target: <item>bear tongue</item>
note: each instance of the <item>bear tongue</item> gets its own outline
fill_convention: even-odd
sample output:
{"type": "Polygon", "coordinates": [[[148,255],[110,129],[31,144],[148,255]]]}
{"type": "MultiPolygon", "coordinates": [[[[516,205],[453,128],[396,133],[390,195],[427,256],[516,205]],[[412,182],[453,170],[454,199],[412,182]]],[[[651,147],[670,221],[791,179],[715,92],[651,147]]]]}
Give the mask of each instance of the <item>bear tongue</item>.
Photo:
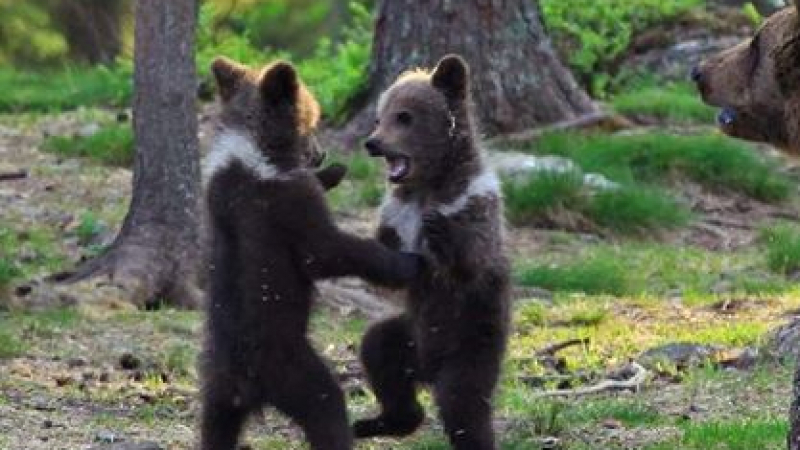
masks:
{"type": "Polygon", "coordinates": [[[408,162],[406,158],[402,157],[397,157],[393,158],[388,158],[386,159],[388,166],[388,176],[391,181],[397,181],[403,178],[408,172],[408,162]]]}

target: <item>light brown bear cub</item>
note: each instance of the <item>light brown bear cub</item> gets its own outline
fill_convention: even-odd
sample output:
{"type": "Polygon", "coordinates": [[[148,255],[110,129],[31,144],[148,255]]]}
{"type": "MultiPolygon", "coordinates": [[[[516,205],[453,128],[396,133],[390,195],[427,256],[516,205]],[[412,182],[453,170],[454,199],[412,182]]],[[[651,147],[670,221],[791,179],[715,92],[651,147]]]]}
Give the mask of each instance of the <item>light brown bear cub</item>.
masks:
{"type": "Polygon", "coordinates": [[[211,243],[208,298],[206,306],[206,334],[202,357],[201,449],[208,450],[234,450],[248,415],[271,405],[294,420],[303,430],[312,450],[351,450],[352,435],[341,390],[329,370],[307,340],[309,315],[315,293],[314,280],[353,274],[382,285],[400,286],[417,275],[419,257],[390,250],[375,241],[347,235],[337,228],[326,205],[323,187],[335,185],[344,173],[339,167],[315,174],[305,167],[319,161],[312,133],[318,119],[318,106],[289,63],[277,62],[260,71],[252,70],[221,57],[212,64],[221,100],[220,122],[205,167],[207,177],[206,197],[211,243]]]}
{"type": "Polygon", "coordinates": [[[795,0],[794,6],[785,8],[769,17],[752,38],[717,54],[693,68],[691,75],[706,103],[721,108],[718,119],[721,130],[734,137],[749,140],[769,143],[788,153],[800,154],[800,21],[795,0]]]}
{"type": "Polygon", "coordinates": [[[395,184],[382,205],[378,239],[390,248],[426,254],[430,260],[421,274],[409,286],[405,313],[372,326],[364,337],[360,356],[382,411],[375,418],[357,421],[353,427],[357,437],[412,434],[425,417],[415,394],[421,384],[430,384],[449,440],[455,449],[484,450],[497,448],[492,425],[492,398],[499,374],[508,331],[509,287],[509,266],[502,247],[502,201],[498,179],[484,164],[470,108],[469,70],[465,62],[458,55],[443,58],[432,73],[417,71],[404,74],[379,98],[377,127],[365,144],[370,155],[386,159],[389,181],[395,184]]]}

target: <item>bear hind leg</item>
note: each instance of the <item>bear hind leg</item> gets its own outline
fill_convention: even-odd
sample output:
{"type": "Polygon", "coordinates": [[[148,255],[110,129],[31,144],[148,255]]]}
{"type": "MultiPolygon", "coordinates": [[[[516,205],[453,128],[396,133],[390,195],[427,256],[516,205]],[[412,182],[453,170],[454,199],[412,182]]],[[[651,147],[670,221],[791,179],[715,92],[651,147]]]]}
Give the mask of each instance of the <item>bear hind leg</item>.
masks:
{"type": "Polygon", "coordinates": [[[416,389],[419,367],[415,344],[411,331],[411,326],[407,318],[401,316],[378,323],[371,327],[365,335],[362,342],[361,359],[367,374],[369,382],[381,406],[381,412],[377,417],[357,421],[353,424],[355,437],[362,438],[376,436],[402,436],[410,434],[416,430],[424,419],[424,412],[416,397],[416,389]]]}

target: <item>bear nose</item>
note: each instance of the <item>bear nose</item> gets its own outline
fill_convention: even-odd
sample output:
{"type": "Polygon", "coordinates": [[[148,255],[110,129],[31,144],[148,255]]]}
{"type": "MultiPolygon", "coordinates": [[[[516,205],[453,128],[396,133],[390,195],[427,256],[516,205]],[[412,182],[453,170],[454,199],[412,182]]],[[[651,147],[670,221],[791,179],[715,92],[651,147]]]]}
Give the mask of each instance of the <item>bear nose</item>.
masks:
{"type": "Polygon", "coordinates": [[[378,156],[382,154],[381,147],[379,139],[373,137],[366,140],[364,145],[370,156],[378,156]]]}
{"type": "Polygon", "coordinates": [[[703,74],[698,65],[696,65],[692,67],[692,68],[689,75],[691,80],[696,83],[701,83],[703,80],[703,74]]]}

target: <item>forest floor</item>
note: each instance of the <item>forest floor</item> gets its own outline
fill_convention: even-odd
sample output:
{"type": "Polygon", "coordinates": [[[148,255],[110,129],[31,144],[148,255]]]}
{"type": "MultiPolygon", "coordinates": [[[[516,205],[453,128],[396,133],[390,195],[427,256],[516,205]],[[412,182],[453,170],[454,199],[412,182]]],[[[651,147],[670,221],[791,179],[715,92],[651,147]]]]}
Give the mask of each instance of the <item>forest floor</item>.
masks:
{"type": "MultiPolygon", "coordinates": [[[[517,274],[530,265],[564,268],[562,278],[618,280],[607,288],[565,288],[518,287],[514,309],[514,326],[502,383],[496,398],[497,422],[503,449],[712,449],[783,448],[792,369],[769,355],[771,330],[798,315],[800,296],[792,274],[778,276],[770,271],[761,234],[763,225],[798,216],[800,197],[795,186],[789,198],[775,206],[730,193],[711,192],[687,181],[673,185],[695,214],[689,224],[676,230],[626,236],[511,227],[508,246],[517,274]],[[616,380],[631,380],[631,374],[617,374],[632,361],[646,368],[631,388],[582,395],[544,396],[553,389],[594,386],[616,373],[616,380]],[[680,355],[643,355],[648,349],[688,342],[680,355]],[[556,352],[547,346],[573,340],[581,341],[556,352]],[[613,261],[610,266],[590,262],[613,261]]],[[[131,172],[85,159],[67,158],[40,151],[43,135],[78,133],[110,118],[101,111],[81,111],[58,116],[7,116],[0,119],[0,174],[27,169],[26,178],[0,182],[0,256],[13,257],[16,265],[8,287],[0,295],[8,310],[0,313],[0,450],[111,448],[118,443],[154,442],[166,449],[190,448],[195,440],[198,405],[196,357],[202,333],[202,314],[188,311],[70,306],[27,312],[15,307],[33,279],[69,268],[107,246],[125,213],[131,172]]],[[[352,418],[368,416],[376,407],[356,358],[357,343],[369,321],[357,311],[320,305],[313,318],[313,341],[342,381],[352,418]]],[[[246,440],[253,449],[303,449],[300,432],[276,413],[267,411],[250,424],[246,440]]],[[[447,449],[429,394],[422,394],[429,418],[417,434],[404,440],[379,439],[359,443],[358,449],[447,449]]],[[[333,197],[343,227],[368,234],[374,215],[374,201],[358,204],[333,197]]]]}

